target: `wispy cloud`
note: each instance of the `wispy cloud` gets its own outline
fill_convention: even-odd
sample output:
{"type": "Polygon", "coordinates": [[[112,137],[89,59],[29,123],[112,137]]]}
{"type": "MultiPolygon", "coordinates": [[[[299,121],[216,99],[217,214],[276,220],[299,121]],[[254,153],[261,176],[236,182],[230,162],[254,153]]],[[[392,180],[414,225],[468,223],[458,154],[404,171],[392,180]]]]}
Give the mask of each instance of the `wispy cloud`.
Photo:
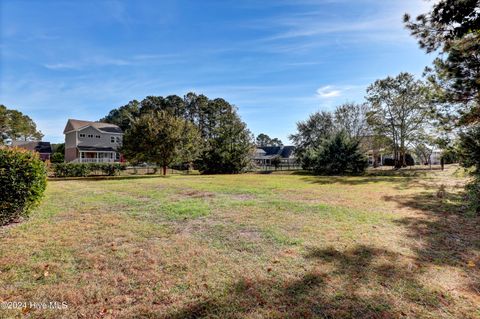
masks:
{"type": "Polygon", "coordinates": [[[120,58],[100,56],[74,59],[67,61],[43,64],[44,67],[53,70],[58,70],[67,69],[78,70],[90,67],[115,66],[128,66],[141,64],[142,62],[149,63],[155,62],[168,63],[180,62],[180,55],[174,54],[138,54],[128,58],[120,58]]]}
{"type": "MultiPolygon", "coordinates": [[[[404,27],[402,20],[403,14],[407,12],[415,15],[427,11],[432,2],[421,0],[403,0],[399,2],[392,0],[379,1],[375,0],[357,0],[359,4],[363,3],[370,8],[374,7],[376,12],[359,10],[356,14],[351,16],[345,15],[340,16],[328,14],[328,5],[334,4],[338,6],[345,6],[345,12],[350,12],[351,1],[341,0],[307,1],[301,4],[304,4],[303,10],[271,17],[258,23],[249,23],[264,32],[272,30],[271,34],[259,39],[259,43],[264,42],[273,46],[277,43],[282,43],[281,51],[287,51],[285,47],[307,46],[313,48],[322,45],[333,45],[370,42],[377,43],[395,43],[413,41],[404,27]]],[[[291,1],[287,0],[280,3],[288,5],[291,1]]]]}
{"type": "Polygon", "coordinates": [[[329,86],[324,86],[317,89],[316,92],[318,97],[326,99],[338,97],[341,95],[342,92],[343,91],[333,86],[327,85],[329,86]]]}
{"type": "Polygon", "coordinates": [[[111,65],[116,66],[123,66],[130,65],[132,62],[128,60],[122,59],[105,57],[101,56],[93,57],[84,59],[80,59],[72,61],[64,62],[52,63],[48,63],[44,64],[44,67],[54,70],[65,69],[81,69],[85,67],[92,66],[107,66],[111,65]]]}

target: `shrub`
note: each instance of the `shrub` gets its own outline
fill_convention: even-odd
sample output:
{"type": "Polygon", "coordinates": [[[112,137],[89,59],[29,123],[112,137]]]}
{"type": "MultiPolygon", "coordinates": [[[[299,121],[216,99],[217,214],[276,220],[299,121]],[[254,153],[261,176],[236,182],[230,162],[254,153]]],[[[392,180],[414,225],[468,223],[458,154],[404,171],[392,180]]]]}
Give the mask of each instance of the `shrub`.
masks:
{"type": "Polygon", "coordinates": [[[339,132],[323,142],[317,149],[309,150],[306,155],[308,163],[316,174],[336,175],[353,174],[363,174],[368,166],[368,161],[359,148],[359,142],[352,139],[348,138],[344,132],[339,132]]]}
{"type": "Polygon", "coordinates": [[[87,176],[93,172],[97,171],[101,171],[104,175],[112,176],[117,175],[120,171],[125,169],[125,165],[118,163],[58,163],[53,166],[54,174],[57,177],[83,177],[87,176]]]}
{"type": "Polygon", "coordinates": [[[0,147],[0,226],[8,223],[20,217],[26,217],[29,213],[39,202],[43,195],[46,185],[46,181],[47,173],[45,165],[40,159],[37,153],[15,148],[0,147]]]}
{"type": "Polygon", "coordinates": [[[56,152],[52,154],[50,159],[51,163],[63,163],[64,161],[64,154],[56,152]]]}
{"type": "Polygon", "coordinates": [[[58,163],[54,165],[53,164],[54,175],[57,177],[84,177],[89,175],[92,170],[91,166],[87,164],[77,163],[58,163]]]}
{"type": "MultiPolygon", "coordinates": [[[[406,166],[414,166],[415,164],[415,162],[411,154],[407,153],[405,155],[406,166]]],[[[395,166],[395,161],[393,158],[389,157],[385,157],[384,159],[383,157],[383,165],[386,166],[395,166]]]]}
{"type": "Polygon", "coordinates": [[[125,165],[118,163],[106,163],[100,165],[100,168],[103,173],[109,176],[113,176],[119,174],[120,171],[126,169],[125,165]]]}

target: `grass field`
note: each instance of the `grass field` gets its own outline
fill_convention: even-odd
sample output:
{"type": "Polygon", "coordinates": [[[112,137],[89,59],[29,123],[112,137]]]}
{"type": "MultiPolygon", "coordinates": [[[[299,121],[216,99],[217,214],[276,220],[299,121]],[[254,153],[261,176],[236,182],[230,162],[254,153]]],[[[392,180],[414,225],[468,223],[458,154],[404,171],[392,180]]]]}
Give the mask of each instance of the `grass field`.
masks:
{"type": "Polygon", "coordinates": [[[0,229],[0,299],[4,302],[66,302],[68,309],[39,309],[34,306],[12,310],[0,309],[0,318],[413,318],[480,318],[480,218],[465,215],[459,201],[463,178],[455,175],[456,167],[450,167],[447,171],[407,172],[399,176],[384,172],[383,176],[345,177],[319,177],[289,174],[253,174],[226,176],[188,176],[121,178],[105,180],[50,181],[42,204],[27,221],[0,229]]]}

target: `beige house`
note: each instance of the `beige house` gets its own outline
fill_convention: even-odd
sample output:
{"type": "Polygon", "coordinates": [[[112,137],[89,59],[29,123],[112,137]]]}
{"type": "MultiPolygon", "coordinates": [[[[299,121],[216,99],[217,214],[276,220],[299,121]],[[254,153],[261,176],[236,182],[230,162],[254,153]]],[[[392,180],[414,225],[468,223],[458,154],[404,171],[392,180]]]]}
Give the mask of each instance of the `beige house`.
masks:
{"type": "Polygon", "coordinates": [[[88,163],[95,162],[119,162],[124,160],[118,150],[122,143],[123,135],[123,131],[116,125],[108,123],[96,122],[69,119],[64,130],[65,138],[65,162],[72,162],[88,163]]]}

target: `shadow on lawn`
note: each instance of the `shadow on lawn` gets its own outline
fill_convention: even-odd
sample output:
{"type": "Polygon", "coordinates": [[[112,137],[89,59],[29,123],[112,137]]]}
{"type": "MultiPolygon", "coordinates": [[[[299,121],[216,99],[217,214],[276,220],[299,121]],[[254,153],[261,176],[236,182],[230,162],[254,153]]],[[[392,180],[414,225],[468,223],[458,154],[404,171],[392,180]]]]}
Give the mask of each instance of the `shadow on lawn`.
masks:
{"type": "Polygon", "coordinates": [[[332,249],[312,249],[305,256],[308,267],[320,266],[304,273],[292,274],[291,279],[285,281],[276,278],[257,280],[246,278],[240,279],[229,291],[224,298],[211,299],[191,304],[174,313],[168,314],[164,318],[178,319],[183,318],[238,318],[248,315],[270,318],[396,318],[410,314],[411,309],[402,308],[396,299],[400,297],[410,305],[419,306],[425,309],[435,309],[444,298],[439,293],[428,290],[415,280],[413,271],[401,265],[398,261],[398,254],[365,246],[359,246],[354,249],[343,252],[332,249]],[[324,269],[331,269],[328,273],[324,269]]]}
{"type": "Polygon", "coordinates": [[[402,218],[396,222],[407,229],[407,237],[411,238],[411,248],[416,254],[419,262],[437,265],[446,265],[458,268],[468,276],[469,286],[464,289],[478,295],[480,294],[480,271],[479,267],[480,261],[480,216],[473,216],[467,213],[463,201],[463,192],[458,189],[454,192],[447,192],[437,186],[437,191],[427,190],[421,193],[408,196],[385,196],[383,200],[396,202],[399,206],[413,209],[420,214],[402,218]]]}
{"type": "Polygon", "coordinates": [[[349,185],[355,186],[356,185],[360,185],[378,183],[387,183],[396,184],[398,188],[405,188],[409,186],[415,179],[414,177],[390,176],[350,176],[346,177],[342,176],[319,176],[309,175],[309,177],[302,178],[305,182],[310,183],[324,185],[334,184],[349,185]]]}

